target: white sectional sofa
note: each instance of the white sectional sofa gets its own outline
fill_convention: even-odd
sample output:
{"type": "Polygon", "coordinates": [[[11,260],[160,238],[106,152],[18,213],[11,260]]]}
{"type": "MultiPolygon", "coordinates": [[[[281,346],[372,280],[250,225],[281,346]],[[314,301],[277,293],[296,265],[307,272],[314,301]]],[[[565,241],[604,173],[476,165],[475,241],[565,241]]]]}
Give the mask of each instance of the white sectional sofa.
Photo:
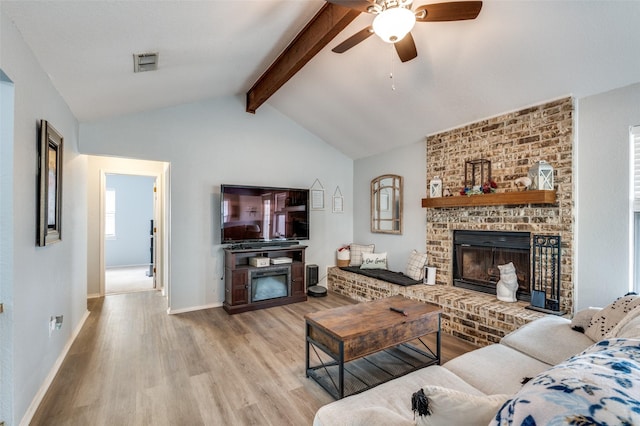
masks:
{"type": "MultiPolygon", "coordinates": [[[[584,333],[574,330],[570,320],[550,315],[536,320],[507,335],[498,343],[469,352],[440,366],[431,366],[400,377],[364,392],[331,403],[318,409],[314,419],[314,426],[361,425],[390,425],[435,424],[460,425],[489,424],[501,425],[522,424],[522,419],[531,416],[539,421],[530,424],[547,424],[563,418],[565,409],[571,413],[594,412],[592,422],[605,413],[615,418],[607,424],[624,424],[625,418],[640,423],[640,339],[640,298],[633,296],[635,306],[625,305],[627,320],[617,319],[618,327],[608,324],[605,331],[602,323],[611,321],[612,316],[606,310],[589,312],[589,318],[581,317],[585,328],[601,329],[602,333],[616,333],[595,343],[592,333],[584,333]],[[420,415],[412,410],[412,397],[420,389],[424,390],[431,403],[430,415],[420,415]],[[599,393],[625,395],[615,400],[616,407],[612,409],[613,401],[604,401],[599,393]],[[478,407],[491,403],[488,417],[478,407]],[[526,400],[520,396],[523,392],[528,392],[526,400]],[[554,401],[561,407],[557,407],[547,401],[554,401]],[[595,403],[589,399],[601,398],[595,403]],[[562,392],[552,396],[549,392],[562,392]]],[[[593,424],[586,420],[581,424],[593,424]]],[[[618,313],[622,309],[618,303],[618,313]]]]}

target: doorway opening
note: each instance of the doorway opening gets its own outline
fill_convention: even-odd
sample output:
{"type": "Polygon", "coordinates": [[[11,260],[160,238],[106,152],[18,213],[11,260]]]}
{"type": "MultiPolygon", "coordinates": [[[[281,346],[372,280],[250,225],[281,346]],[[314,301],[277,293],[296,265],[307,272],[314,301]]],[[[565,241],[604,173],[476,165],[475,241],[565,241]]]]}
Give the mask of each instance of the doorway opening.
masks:
{"type": "Polygon", "coordinates": [[[87,282],[89,298],[126,292],[159,290],[162,296],[169,297],[169,261],[170,257],[169,242],[169,196],[170,164],[166,162],[101,156],[89,156],[89,228],[87,282]],[[135,242],[129,242],[128,238],[135,233],[135,242]],[[134,191],[140,185],[144,189],[134,191]],[[116,280],[123,280],[123,285],[116,280]]]}
{"type": "Polygon", "coordinates": [[[105,177],[104,220],[105,295],[111,294],[153,290],[156,286],[155,280],[154,231],[156,177],[136,175],[107,173],[105,177]]]}

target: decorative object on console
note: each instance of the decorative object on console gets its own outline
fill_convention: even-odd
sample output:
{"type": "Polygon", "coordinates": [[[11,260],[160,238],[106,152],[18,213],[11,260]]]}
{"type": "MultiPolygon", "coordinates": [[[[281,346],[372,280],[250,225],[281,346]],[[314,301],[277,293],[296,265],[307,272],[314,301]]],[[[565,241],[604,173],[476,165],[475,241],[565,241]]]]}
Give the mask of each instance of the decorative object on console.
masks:
{"type": "Polygon", "coordinates": [[[439,176],[435,176],[430,182],[430,197],[433,198],[437,198],[442,197],[443,191],[442,185],[442,181],[439,176]]]}
{"type": "Polygon", "coordinates": [[[362,253],[373,253],[375,248],[374,244],[367,245],[355,244],[350,244],[350,261],[349,266],[357,266],[359,267],[362,263],[362,253]]]}
{"type": "Polygon", "coordinates": [[[269,266],[271,260],[267,257],[252,257],[250,258],[249,259],[249,263],[251,266],[258,267],[264,267],[269,266]]]}
{"type": "Polygon", "coordinates": [[[534,190],[554,190],[554,174],[553,167],[545,161],[541,160],[536,163],[529,169],[528,176],[531,180],[530,188],[534,190]]]}
{"type": "Polygon", "coordinates": [[[523,190],[529,190],[531,186],[532,181],[531,180],[528,176],[525,176],[515,179],[514,184],[520,191],[520,186],[522,186],[523,190]]]}
{"type": "Polygon", "coordinates": [[[554,236],[542,235],[533,235],[533,241],[531,293],[531,304],[525,308],[556,315],[562,315],[565,313],[560,310],[560,259],[561,239],[559,235],[554,236]]]}
{"type": "Polygon", "coordinates": [[[500,278],[496,285],[496,293],[497,299],[506,302],[517,302],[516,293],[518,286],[518,279],[516,273],[516,269],[512,262],[507,263],[509,264],[501,265],[496,265],[500,272],[500,278]]]}
{"type": "Polygon", "coordinates": [[[387,252],[381,253],[363,253],[362,255],[363,261],[362,259],[361,269],[387,269],[387,252]]]}
{"type": "Polygon", "coordinates": [[[288,264],[292,263],[293,259],[291,257],[283,256],[281,257],[270,258],[270,264],[274,265],[283,264],[288,264]]]}

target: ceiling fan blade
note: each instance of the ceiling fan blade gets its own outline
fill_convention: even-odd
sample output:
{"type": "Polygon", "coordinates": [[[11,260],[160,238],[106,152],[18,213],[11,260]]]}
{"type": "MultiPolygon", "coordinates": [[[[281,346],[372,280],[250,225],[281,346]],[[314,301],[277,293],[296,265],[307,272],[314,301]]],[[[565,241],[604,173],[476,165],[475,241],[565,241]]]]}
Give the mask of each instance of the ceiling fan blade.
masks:
{"type": "Polygon", "coordinates": [[[411,60],[417,57],[417,52],[415,43],[411,33],[409,33],[398,42],[394,43],[395,48],[402,62],[406,62],[411,60]]]}
{"type": "Polygon", "coordinates": [[[358,32],[341,43],[332,49],[333,52],[338,53],[342,53],[353,47],[359,43],[363,41],[369,37],[374,33],[373,28],[374,27],[370,26],[358,32]]]}
{"type": "Polygon", "coordinates": [[[482,1],[465,1],[457,2],[429,4],[419,6],[415,9],[416,21],[421,22],[434,22],[468,20],[475,19],[478,15],[482,7],[482,1]]]}
{"type": "Polygon", "coordinates": [[[328,3],[332,3],[341,6],[360,11],[361,12],[368,12],[368,8],[372,3],[371,1],[363,0],[327,0],[328,3]]]}

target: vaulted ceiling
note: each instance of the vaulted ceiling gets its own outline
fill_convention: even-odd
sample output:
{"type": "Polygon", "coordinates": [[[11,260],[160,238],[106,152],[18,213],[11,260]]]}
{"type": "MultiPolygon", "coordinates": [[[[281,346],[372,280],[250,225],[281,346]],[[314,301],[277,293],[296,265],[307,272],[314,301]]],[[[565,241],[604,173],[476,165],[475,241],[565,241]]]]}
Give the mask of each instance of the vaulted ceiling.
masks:
{"type": "MultiPolygon", "coordinates": [[[[417,47],[418,58],[401,64],[392,46],[373,36],[342,54],[332,53],[331,48],[371,23],[373,16],[362,13],[265,102],[352,158],[360,158],[423,140],[426,135],[490,116],[567,95],[580,98],[640,81],[640,1],[556,1],[486,0],[478,18],[470,21],[417,23],[412,33],[417,47]]],[[[64,99],[81,122],[224,96],[243,96],[324,4],[323,0],[79,1],[0,1],[0,9],[11,18],[64,99]],[[133,74],[133,53],[160,52],[158,71],[133,74]]],[[[415,6],[434,2],[415,0],[415,6]]]]}

